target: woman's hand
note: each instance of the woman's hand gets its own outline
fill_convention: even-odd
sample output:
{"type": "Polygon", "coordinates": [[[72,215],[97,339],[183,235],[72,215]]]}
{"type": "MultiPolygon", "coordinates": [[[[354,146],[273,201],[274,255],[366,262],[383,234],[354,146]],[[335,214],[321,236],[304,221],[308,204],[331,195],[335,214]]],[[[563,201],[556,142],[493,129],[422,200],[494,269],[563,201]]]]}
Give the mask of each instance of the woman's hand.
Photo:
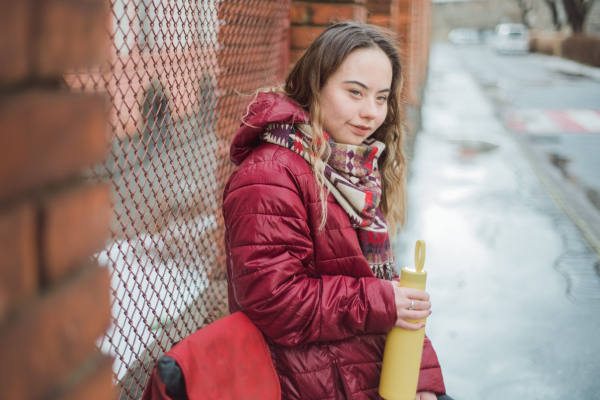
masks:
{"type": "Polygon", "coordinates": [[[425,324],[420,322],[416,323],[407,322],[405,319],[409,319],[416,320],[428,317],[432,313],[430,312],[431,304],[428,292],[410,288],[400,287],[398,281],[390,281],[393,287],[398,318],[395,325],[401,328],[411,330],[418,330],[425,326],[425,324]],[[414,301],[413,310],[409,310],[412,301],[414,301]]]}
{"type": "Polygon", "coordinates": [[[425,392],[418,392],[415,397],[415,400],[437,400],[437,396],[433,392],[427,391],[423,391],[425,392]]]}

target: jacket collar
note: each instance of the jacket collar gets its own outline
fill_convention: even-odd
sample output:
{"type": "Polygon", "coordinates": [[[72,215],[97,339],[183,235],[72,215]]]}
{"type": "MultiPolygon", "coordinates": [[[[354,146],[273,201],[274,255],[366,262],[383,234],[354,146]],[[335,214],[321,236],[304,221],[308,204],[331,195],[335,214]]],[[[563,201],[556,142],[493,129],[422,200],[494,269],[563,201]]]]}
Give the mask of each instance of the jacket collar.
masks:
{"type": "Polygon", "coordinates": [[[243,119],[238,130],[235,134],[230,149],[230,160],[234,165],[239,166],[248,155],[260,142],[260,135],[270,123],[281,123],[288,124],[305,123],[309,121],[308,113],[296,103],[288,98],[284,94],[269,92],[265,93],[261,92],[257,96],[252,98],[247,115],[243,119]]]}

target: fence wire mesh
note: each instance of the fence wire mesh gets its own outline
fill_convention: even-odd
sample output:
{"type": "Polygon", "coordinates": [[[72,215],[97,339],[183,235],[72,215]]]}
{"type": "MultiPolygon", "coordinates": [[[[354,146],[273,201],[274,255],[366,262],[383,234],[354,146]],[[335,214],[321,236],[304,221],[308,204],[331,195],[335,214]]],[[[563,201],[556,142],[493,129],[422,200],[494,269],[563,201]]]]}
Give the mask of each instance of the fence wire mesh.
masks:
{"type": "Polygon", "coordinates": [[[229,143],[248,99],[237,93],[251,93],[284,71],[281,54],[287,44],[285,33],[290,1],[263,0],[109,0],[110,6],[110,25],[111,49],[108,62],[98,70],[77,71],[64,77],[73,90],[104,92],[110,101],[109,123],[111,146],[105,163],[94,170],[94,178],[112,182],[115,194],[114,216],[107,248],[95,256],[110,269],[112,293],[112,326],[98,344],[102,350],[115,356],[113,371],[120,399],[139,399],[157,357],[169,349],[172,344],[222,315],[227,309],[227,297],[223,243],[224,227],[220,210],[222,189],[233,168],[228,160],[229,143]]]}

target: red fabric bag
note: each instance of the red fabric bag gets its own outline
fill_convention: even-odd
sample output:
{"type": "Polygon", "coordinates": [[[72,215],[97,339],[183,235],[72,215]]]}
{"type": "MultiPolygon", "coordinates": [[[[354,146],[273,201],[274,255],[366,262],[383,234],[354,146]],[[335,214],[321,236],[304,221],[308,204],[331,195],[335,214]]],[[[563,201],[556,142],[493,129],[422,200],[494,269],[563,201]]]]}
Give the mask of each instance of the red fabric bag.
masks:
{"type": "MultiPolygon", "coordinates": [[[[244,313],[237,312],[213,323],[183,339],[164,355],[173,358],[181,369],[185,379],[187,392],[190,400],[230,400],[281,400],[281,391],[278,377],[272,362],[269,349],[262,334],[244,313]]],[[[155,366],[141,400],[172,400],[166,393],[165,385],[160,379],[155,366]]]]}

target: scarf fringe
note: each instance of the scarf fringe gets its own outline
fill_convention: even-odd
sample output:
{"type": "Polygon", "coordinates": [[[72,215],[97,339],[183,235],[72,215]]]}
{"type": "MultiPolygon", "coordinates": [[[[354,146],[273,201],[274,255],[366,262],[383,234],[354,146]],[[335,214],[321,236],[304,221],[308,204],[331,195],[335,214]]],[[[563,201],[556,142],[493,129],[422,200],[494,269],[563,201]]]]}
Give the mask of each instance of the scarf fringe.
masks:
{"type": "Polygon", "coordinates": [[[383,263],[375,264],[369,264],[374,273],[377,278],[392,281],[395,274],[397,274],[396,268],[392,259],[383,263]]]}

